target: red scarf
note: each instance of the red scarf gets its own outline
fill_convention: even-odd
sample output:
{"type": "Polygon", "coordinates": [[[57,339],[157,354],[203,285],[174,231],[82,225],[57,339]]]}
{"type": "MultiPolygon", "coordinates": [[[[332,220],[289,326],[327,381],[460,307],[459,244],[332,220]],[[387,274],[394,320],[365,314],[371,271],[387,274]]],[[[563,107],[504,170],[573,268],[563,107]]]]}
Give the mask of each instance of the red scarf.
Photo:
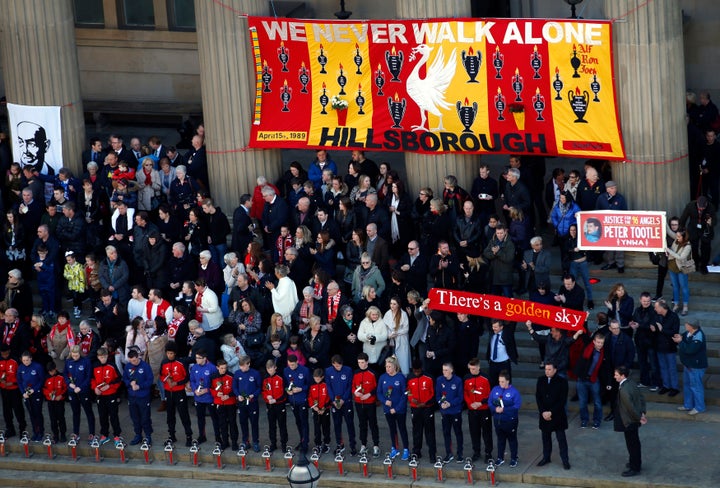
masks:
{"type": "Polygon", "coordinates": [[[11,324],[5,323],[5,328],[3,340],[3,344],[10,345],[13,338],[19,327],[19,319],[11,324]]]}
{"type": "Polygon", "coordinates": [[[66,323],[64,331],[61,328],[61,324],[56,323],[52,328],[49,334],[50,341],[53,341],[56,333],[60,333],[65,332],[67,340],[68,346],[70,348],[75,345],[75,337],[71,327],[70,328],[70,323],[66,323]]]}
{"type": "Polygon", "coordinates": [[[179,326],[183,319],[182,318],[174,319],[168,324],[168,336],[170,339],[174,339],[178,330],[179,326]]]}
{"type": "Polygon", "coordinates": [[[86,336],[80,335],[80,339],[79,343],[81,351],[81,355],[84,357],[88,355],[92,344],[93,334],[92,329],[86,336]]]}
{"type": "Polygon", "coordinates": [[[321,297],[323,293],[323,284],[318,282],[317,281],[314,285],[313,290],[313,295],[316,297],[321,297]]]}
{"type": "Polygon", "coordinates": [[[146,169],[143,169],[143,171],[145,175],[145,185],[151,186],[152,184],[152,173],[146,169]]]}
{"type": "Polygon", "coordinates": [[[198,292],[195,297],[196,309],[195,319],[199,322],[202,322],[202,313],[199,309],[201,306],[203,292],[198,292]]]}
{"type": "Polygon", "coordinates": [[[329,323],[333,323],[337,316],[338,310],[338,306],[341,298],[341,294],[339,291],[333,296],[329,296],[327,302],[328,309],[328,313],[327,322],[329,323]]]}

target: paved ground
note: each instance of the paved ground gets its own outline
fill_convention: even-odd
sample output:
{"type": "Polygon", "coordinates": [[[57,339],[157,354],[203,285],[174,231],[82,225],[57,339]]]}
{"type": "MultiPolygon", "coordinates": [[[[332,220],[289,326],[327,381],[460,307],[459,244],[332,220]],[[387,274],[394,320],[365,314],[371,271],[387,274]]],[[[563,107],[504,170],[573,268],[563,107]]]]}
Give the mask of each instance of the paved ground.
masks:
{"type": "MultiPolygon", "coordinates": [[[[717,462],[717,453],[720,446],[720,425],[711,422],[662,419],[652,419],[641,431],[643,450],[643,472],[636,478],[621,478],[627,456],[622,435],[612,431],[611,422],[604,423],[599,430],[580,429],[577,414],[572,412],[568,433],[572,470],[563,470],[556,452],[552,463],[544,467],[535,466],[541,456],[541,442],[535,413],[527,409],[521,412],[519,431],[519,466],[513,469],[506,466],[498,468],[497,477],[504,482],[568,486],[645,486],[711,487],[720,484],[720,469],[717,462]]],[[[31,446],[36,455],[28,461],[23,459],[22,448],[17,438],[10,439],[5,447],[10,456],[0,459],[0,486],[11,486],[13,480],[23,487],[29,479],[32,486],[45,486],[43,479],[59,483],[63,480],[50,473],[37,474],[44,470],[102,474],[110,484],[114,483],[115,469],[120,468],[119,474],[127,473],[127,468],[132,467],[134,476],[144,476],[143,469],[163,469],[159,472],[146,473],[151,477],[201,477],[217,471],[210,453],[213,446],[207,443],[202,446],[203,466],[193,469],[187,448],[179,446],[176,455],[181,463],[174,468],[167,468],[163,461],[162,442],[166,436],[165,415],[154,411],[157,404],[155,400],[153,410],[155,445],[150,454],[157,460],[150,468],[143,465],[143,455],[137,446],[128,448],[129,465],[119,465],[119,454],[110,443],[100,449],[105,460],[99,464],[93,462],[91,449],[84,445],[80,449],[81,461],[77,464],[71,463],[67,446],[58,446],[59,457],[54,461],[47,461],[45,448],[39,444],[31,446]]],[[[351,480],[361,481],[357,458],[347,457],[344,468],[351,473],[345,478],[337,478],[337,466],[326,454],[321,460],[325,474],[320,486],[339,486],[351,480]]],[[[285,484],[282,479],[264,477],[263,461],[259,454],[250,452],[247,459],[252,468],[247,475],[267,484],[285,484]]],[[[410,483],[407,464],[398,460],[394,467],[397,478],[388,484],[410,483]]],[[[424,485],[435,477],[425,451],[420,463],[421,477],[424,485]]],[[[370,459],[373,486],[385,478],[381,459],[370,459]]],[[[446,474],[456,482],[465,482],[461,464],[451,463],[446,474]]],[[[238,471],[238,459],[234,452],[224,452],[225,462],[231,464],[223,473],[238,471]]],[[[385,421],[380,417],[382,453],[389,449],[388,432],[385,421]]],[[[278,452],[272,458],[275,473],[286,471],[286,462],[278,452]]],[[[127,407],[122,405],[120,422],[129,429],[127,407]]],[[[265,419],[264,409],[261,416],[261,441],[266,444],[265,419]]],[[[290,444],[298,442],[293,422],[289,422],[290,444]]],[[[477,465],[475,471],[476,479],[485,480],[484,466],[477,465]]],[[[437,423],[438,453],[443,453],[441,429],[437,423]]],[[[70,484],[76,481],[86,486],[76,474],[64,475],[70,484]]],[[[163,480],[149,485],[164,486],[172,481],[163,480]]],[[[466,434],[465,453],[472,453],[466,434]]],[[[137,479],[137,486],[144,486],[145,480],[137,479]]],[[[126,439],[133,434],[125,430],[126,439]]],[[[80,431],[86,435],[86,425],[80,431]]]]}

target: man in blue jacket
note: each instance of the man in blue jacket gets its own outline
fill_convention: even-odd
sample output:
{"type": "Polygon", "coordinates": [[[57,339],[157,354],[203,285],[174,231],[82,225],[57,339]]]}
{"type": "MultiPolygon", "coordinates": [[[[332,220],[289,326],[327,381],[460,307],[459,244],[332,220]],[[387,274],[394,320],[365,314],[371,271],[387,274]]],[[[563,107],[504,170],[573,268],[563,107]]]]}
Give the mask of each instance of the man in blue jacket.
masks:
{"type": "Polygon", "coordinates": [[[151,436],[153,431],[150,412],[151,392],[151,388],[154,382],[154,376],[148,363],[140,359],[138,350],[132,347],[127,354],[128,360],[123,373],[123,380],[128,391],[129,411],[135,434],[134,438],[131,440],[130,445],[138,445],[142,440],[142,433],[144,432],[149,445],[153,444],[151,436]]]}
{"type": "Polygon", "coordinates": [[[242,432],[242,444],[247,448],[249,445],[250,433],[248,427],[248,420],[252,434],[252,447],[255,452],[259,452],[259,406],[258,402],[261,394],[262,381],[259,372],[251,367],[251,358],[248,356],[242,356],[239,361],[239,370],[234,373],[233,382],[233,392],[237,398],[238,411],[241,430],[242,432]]]}
{"type": "Polygon", "coordinates": [[[457,444],[457,456],[456,463],[463,463],[463,443],[462,420],[463,384],[462,379],[455,375],[452,363],[448,362],[443,364],[442,369],[442,375],[436,381],[435,393],[437,402],[439,406],[441,414],[442,426],[446,455],[443,461],[446,464],[455,459],[452,453],[452,446],[451,429],[454,430],[457,444]]]}
{"type": "Polygon", "coordinates": [[[518,448],[517,431],[519,419],[518,417],[519,409],[522,403],[520,393],[510,383],[510,373],[507,371],[501,371],[498,378],[499,384],[491,390],[489,401],[491,408],[498,445],[498,457],[496,463],[496,467],[504,464],[504,455],[506,442],[509,442],[511,455],[510,467],[515,468],[518,464],[518,448]]]}
{"type": "Polygon", "coordinates": [[[292,408],[300,439],[299,444],[295,447],[303,453],[307,452],[309,432],[308,413],[307,396],[310,383],[310,373],[308,368],[299,364],[297,356],[293,354],[289,354],[287,358],[287,365],[284,370],[284,380],[287,387],[288,403],[292,408]]]}
{"type": "Polygon", "coordinates": [[[31,353],[24,351],[21,356],[21,363],[18,369],[17,378],[19,389],[22,394],[25,404],[29,414],[33,431],[32,441],[39,442],[43,440],[44,434],[44,418],[42,413],[43,401],[43,395],[42,391],[45,378],[45,372],[43,367],[38,363],[33,361],[31,353]]]}
{"type": "Polygon", "coordinates": [[[345,420],[347,430],[351,456],[357,455],[354,421],[354,415],[353,404],[351,396],[352,392],[352,386],[353,372],[351,368],[343,364],[343,359],[341,355],[334,355],[331,359],[332,365],[326,369],[325,376],[328,390],[328,394],[332,403],[332,414],[336,443],[336,453],[342,453],[345,448],[342,438],[342,421],[345,420]]]}

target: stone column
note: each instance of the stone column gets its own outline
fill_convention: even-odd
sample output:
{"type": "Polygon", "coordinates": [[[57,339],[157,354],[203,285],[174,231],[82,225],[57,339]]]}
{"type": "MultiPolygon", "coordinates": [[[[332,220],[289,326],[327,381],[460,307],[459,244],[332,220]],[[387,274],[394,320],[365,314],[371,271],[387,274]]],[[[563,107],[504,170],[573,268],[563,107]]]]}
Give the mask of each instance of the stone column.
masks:
{"type": "MultiPolygon", "coordinates": [[[[452,154],[440,154],[436,155],[413,153],[405,153],[405,164],[409,188],[414,189],[427,186],[433,189],[436,196],[442,196],[443,184],[444,177],[451,174],[456,176],[460,185],[468,191],[477,173],[479,157],[474,155],[452,154]]],[[[447,18],[470,17],[471,13],[470,0],[415,0],[413,1],[396,1],[396,14],[399,19],[428,18],[447,18]]]]}
{"type": "Polygon", "coordinates": [[[0,53],[2,57],[3,73],[7,100],[12,103],[35,106],[61,106],[63,166],[70,168],[76,176],[81,171],[81,155],[85,141],[85,128],[79,80],[79,71],[75,38],[73,9],[71,0],[0,0],[0,53]]]}
{"type": "Polygon", "coordinates": [[[195,5],[201,80],[201,88],[211,194],[229,215],[239,204],[239,197],[244,193],[252,193],[258,175],[264,175],[272,183],[279,177],[281,170],[281,155],[279,150],[243,150],[248,144],[254,107],[255,87],[253,56],[249,36],[247,18],[237,16],[241,13],[252,15],[267,15],[267,2],[260,0],[225,0],[221,3],[204,0],[196,0],[195,5]]]}
{"type": "Polygon", "coordinates": [[[631,209],[646,210],[666,210],[669,217],[681,211],[688,198],[688,150],[685,118],[685,77],[681,7],[678,0],[658,0],[644,4],[624,17],[632,7],[626,0],[605,0],[605,13],[607,18],[621,18],[613,27],[616,85],[618,93],[618,103],[627,161],[612,164],[613,174],[631,209]]]}

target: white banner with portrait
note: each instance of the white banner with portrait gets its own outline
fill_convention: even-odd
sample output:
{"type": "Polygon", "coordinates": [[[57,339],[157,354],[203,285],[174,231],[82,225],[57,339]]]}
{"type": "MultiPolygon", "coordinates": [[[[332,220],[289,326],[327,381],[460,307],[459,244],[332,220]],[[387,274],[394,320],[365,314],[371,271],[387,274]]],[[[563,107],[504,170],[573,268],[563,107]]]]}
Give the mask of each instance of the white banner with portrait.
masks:
{"type": "Polygon", "coordinates": [[[12,137],[13,161],[18,163],[23,167],[31,164],[42,174],[55,175],[62,166],[62,160],[61,106],[30,106],[7,103],[9,122],[12,137]]]}

